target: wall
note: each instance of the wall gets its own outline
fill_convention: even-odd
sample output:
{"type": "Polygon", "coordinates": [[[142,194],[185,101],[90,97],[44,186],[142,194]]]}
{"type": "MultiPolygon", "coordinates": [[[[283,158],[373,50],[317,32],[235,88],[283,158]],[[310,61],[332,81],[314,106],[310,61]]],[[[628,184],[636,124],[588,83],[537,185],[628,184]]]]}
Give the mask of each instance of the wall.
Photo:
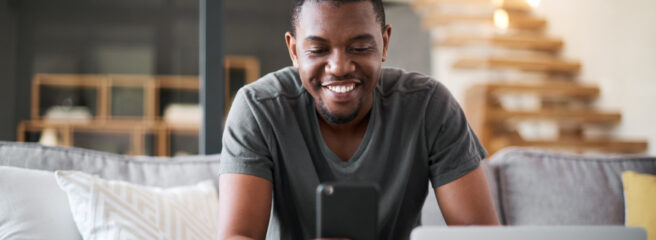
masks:
{"type": "Polygon", "coordinates": [[[283,67],[292,65],[287,49],[284,36],[289,27],[291,0],[262,1],[260,0],[249,0],[231,1],[224,1],[226,13],[225,38],[225,54],[243,54],[256,56],[260,59],[261,65],[261,73],[264,74],[277,70],[283,67]]]}
{"type": "Polygon", "coordinates": [[[14,105],[15,67],[15,16],[9,4],[9,0],[0,0],[0,37],[0,64],[0,140],[13,140],[16,132],[16,123],[14,115],[15,103],[14,105]]]}
{"type": "Polygon", "coordinates": [[[410,71],[421,72],[419,73],[430,74],[431,68],[431,57],[429,49],[431,48],[430,41],[430,35],[421,25],[421,19],[412,9],[408,4],[387,4],[385,8],[386,22],[392,26],[392,32],[390,42],[388,49],[388,58],[384,65],[386,67],[398,67],[410,71]]]}
{"type": "Polygon", "coordinates": [[[549,25],[548,32],[552,35],[562,37],[565,43],[563,54],[567,57],[581,60],[583,68],[580,77],[582,81],[598,84],[601,89],[601,97],[598,103],[601,108],[621,111],[623,119],[621,123],[615,130],[616,135],[629,138],[649,138],[649,155],[656,155],[656,76],[656,13],[656,0],[628,0],[624,1],[608,0],[544,0],[536,11],[548,19],[549,25]]]}

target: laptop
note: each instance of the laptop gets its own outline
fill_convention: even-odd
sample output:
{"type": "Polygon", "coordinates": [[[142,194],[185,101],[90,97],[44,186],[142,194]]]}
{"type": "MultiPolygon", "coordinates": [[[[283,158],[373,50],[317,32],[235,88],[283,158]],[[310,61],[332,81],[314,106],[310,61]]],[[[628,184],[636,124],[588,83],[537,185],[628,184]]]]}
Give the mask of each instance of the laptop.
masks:
{"type": "Polygon", "coordinates": [[[422,226],[413,230],[411,234],[411,240],[646,240],[646,232],[643,228],[637,227],[611,226],[509,226],[487,227],[480,226],[462,227],[426,226],[422,226]]]}

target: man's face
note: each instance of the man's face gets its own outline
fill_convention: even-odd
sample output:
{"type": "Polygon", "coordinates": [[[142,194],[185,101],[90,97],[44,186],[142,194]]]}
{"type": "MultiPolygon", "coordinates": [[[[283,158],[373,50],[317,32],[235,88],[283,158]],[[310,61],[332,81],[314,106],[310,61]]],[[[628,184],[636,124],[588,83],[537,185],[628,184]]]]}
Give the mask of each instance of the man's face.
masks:
{"type": "Polygon", "coordinates": [[[296,24],[296,36],[286,33],[286,39],[288,47],[294,66],[298,69],[303,85],[312,96],[323,118],[333,124],[340,124],[347,123],[359,116],[367,115],[373,103],[373,92],[380,76],[382,63],[385,59],[391,30],[390,25],[386,26],[386,30],[382,32],[371,2],[367,1],[344,3],[338,5],[328,2],[307,2],[301,7],[296,24]]]}

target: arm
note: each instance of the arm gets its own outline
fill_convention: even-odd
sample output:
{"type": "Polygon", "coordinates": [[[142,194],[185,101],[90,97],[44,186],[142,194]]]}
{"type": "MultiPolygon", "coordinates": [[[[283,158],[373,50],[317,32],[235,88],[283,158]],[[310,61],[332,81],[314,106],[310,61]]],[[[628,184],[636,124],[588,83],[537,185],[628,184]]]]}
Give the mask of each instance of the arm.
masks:
{"type": "Polygon", "coordinates": [[[493,202],[488,184],[483,170],[480,165],[479,167],[456,180],[439,187],[435,188],[436,197],[445,220],[448,225],[500,225],[493,202]]]}
{"type": "Polygon", "coordinates": [[[249,175],[239,174],[221,174],[219,181],[219,196],[218,239],[265,239],[271,209],[272,191],[272,184],[266,179],[249,175]]]}

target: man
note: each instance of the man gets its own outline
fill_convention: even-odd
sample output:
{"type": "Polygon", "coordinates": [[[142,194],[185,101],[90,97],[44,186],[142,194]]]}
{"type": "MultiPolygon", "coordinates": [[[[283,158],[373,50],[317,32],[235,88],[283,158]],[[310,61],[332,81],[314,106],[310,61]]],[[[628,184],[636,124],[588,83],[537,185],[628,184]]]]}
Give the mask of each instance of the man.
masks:
{"type": "Polygon", "coordinates": [[[224,131],[220,183],[219,239],[263,239],[267,233],[271,211],[275,215],[269,233],[278,233],[280,239],[309,239],[315,236],[314,194],[318,184],[327,181],[366,181],[378,184],[380,192],[378,229],[381,239],[408,239],[411,230],[419,224],[421,210],[430,180],[445,219],[448,225],[498,224],[487,183],[478,162],[487,155],[467,123],[460,107],[444,86],[429,77],[396,69],[381,69],[381,63],[385,61],[392,28],[386,24],[381,0],[346,1],[328,0],[296,1],[292,16],[291,31],[284,35],[293,66],[269,74],[240,90],[232,106],[224,131]]]}

